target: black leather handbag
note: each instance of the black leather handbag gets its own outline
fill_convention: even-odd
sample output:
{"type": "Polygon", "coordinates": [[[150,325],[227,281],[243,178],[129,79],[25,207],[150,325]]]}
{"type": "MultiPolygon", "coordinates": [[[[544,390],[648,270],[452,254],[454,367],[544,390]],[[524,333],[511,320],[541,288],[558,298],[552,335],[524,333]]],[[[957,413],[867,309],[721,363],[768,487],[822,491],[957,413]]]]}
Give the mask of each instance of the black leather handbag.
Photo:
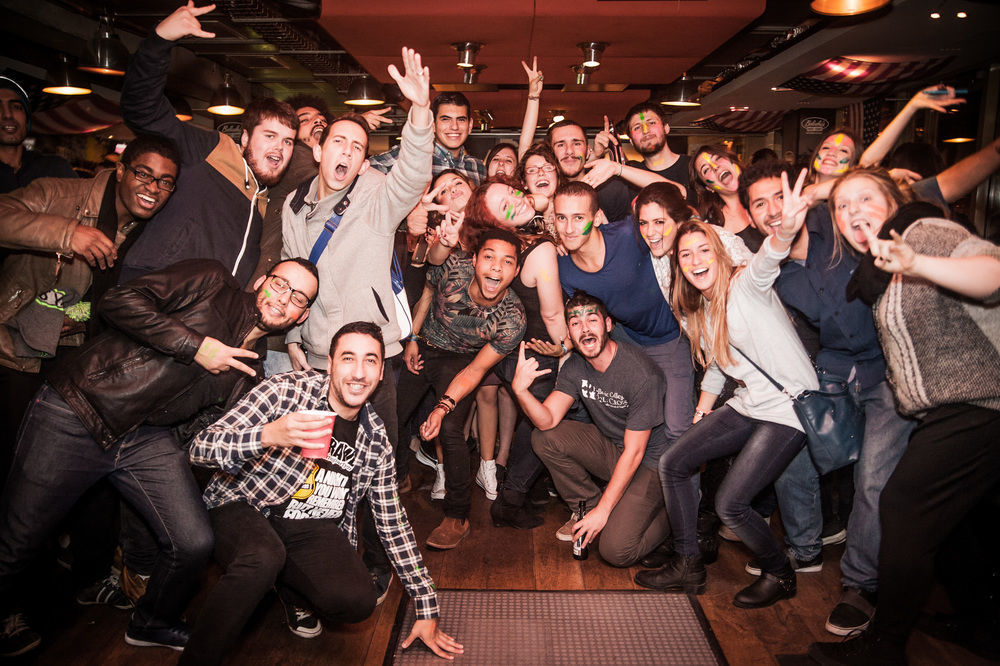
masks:
{"type": "Polygon", "coordinates": [[[864,433],[865,421],[858,383],[844,381],[821,370],[817,371],[819,390],[805,390],[793,397],[785,388],[738,348],[733,347],[778,389],[792,401],[793,408],[805,432],[810,455],[817,470],[822,475],[857,461],[864,433]]]}

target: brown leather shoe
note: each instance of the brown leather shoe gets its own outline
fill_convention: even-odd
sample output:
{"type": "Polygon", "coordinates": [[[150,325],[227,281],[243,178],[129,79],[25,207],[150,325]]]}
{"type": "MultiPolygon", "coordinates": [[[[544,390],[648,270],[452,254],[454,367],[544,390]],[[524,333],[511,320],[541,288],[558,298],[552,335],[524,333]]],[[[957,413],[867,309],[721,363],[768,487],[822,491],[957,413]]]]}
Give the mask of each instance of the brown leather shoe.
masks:
{"type": "Polygon", "coordinates": [[[470,525],[468,520],[445,517],[439,526],[434,529],[429,536],[426,542],[426,546],[440,550],[446,550],[455,548],[461,541],[465,537],[470,533],[470,525]]]}

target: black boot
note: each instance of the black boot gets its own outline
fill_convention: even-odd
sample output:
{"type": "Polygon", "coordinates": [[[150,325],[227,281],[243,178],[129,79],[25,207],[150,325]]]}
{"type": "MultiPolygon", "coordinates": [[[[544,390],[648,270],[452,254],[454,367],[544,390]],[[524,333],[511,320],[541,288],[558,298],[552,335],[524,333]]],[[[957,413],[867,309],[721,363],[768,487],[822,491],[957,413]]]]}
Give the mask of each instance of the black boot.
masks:
{"type": "Polygon", "coordinates": [[[673,545],[672,537],[668,536],[663,542],[638,561],[640,566],[653,569],[661,567],[666,564],[674,557],[675,553],[673,545]]]}
{"type": "Polygon", "coordinates": [[[524,506],[525,494],[504,488],[502,488],[496,500],[492,503],[490,511],[495,527],[511,527],[519,529],[532,529],[542,524],[544,520],[541,516],[527,511],[524,506]]]}
{"type": "Polygon", "coordinates": [[[635,581],[638,585],[652,589],[670,592],[684,592],[690,594],[704,594],[706,587],[706,572],[700,555],[685,556],[677,554],[663,566],[658,569],[640,571],[635,576],[635,581]]]}
{"type": "Polygon", "coordinates": [[[712,564],[718,560],[719,542],[718,529],[721,522],[715,514],[704,512],[699,515],[697,526],[697,539],[699,550],[702,556],[703,564],[708,565],[712,564]]]}
{"type": "Polygon", "coordinates": [[[734,598],[733,603],[737,607],[750,609],[767,607],[783,599],[795,597],[797,591],[795,572],[787,561],[784,568],[775,574],[763,571],[754,583],[740,591],[734,598]]]}

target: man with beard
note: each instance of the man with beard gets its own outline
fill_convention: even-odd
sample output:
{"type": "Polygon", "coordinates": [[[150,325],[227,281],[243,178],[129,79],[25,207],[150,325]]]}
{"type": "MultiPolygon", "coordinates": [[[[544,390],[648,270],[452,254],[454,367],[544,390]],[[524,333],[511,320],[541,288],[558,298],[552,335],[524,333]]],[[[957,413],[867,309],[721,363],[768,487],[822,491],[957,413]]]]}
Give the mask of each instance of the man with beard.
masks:
{"type": "Polygon", "coordinates": [[[547,130],[546,139],[556,156],[559,169],[568,181],[583,181],[597,190],[600,207],[608,221],[618,221],[631,215],[631,203],[639,189],[651,183],[666,180],[660,175],[594,155],[589,154],[585,130],[582,126],[574,121],[566,119],[553,124],[547,130]]]}
{"type": "Polygon", "coordinates": [[[566,321],[575,350],[559,371],[554,391],[541,403],[528,389],[537,377],[549,373],[550,369],[539,370],[536,358],[526,358],[522,342],[512,386],[517,400],[537,429],[532,434],[533,449],[549,470],[560,496],[568,503],[574,514],[556,535],[563,540],[581,540],[584,547],[601,533],[600,554],[612,566],[629,567],[664,541],[669,529],[657,468],[659,458],[669,444],[663,424],[663,378],[640,349],[611,340],[612,322],[603,301],[579,290],[565,305],[566,321]],[[584,405],[593,423],[582,423],[564,418],[577,399],[584,405]],[[608,482],[603,492],[595,482],[594,477],[608,482]],[[578,513],[582,503],[586,515],[578,513]]]}
{"type": "Polygon", "coordinates": [[[4,618],[0,635],[0,654],[21,654],[41,642],[20,613],[14,584],[79,497],[106,477],[151,527],[160,548],[145,594],[139,599],[124,638],[130,645],[182,648],[190,633],[180,616],[199,585],[203,567],[212,551],[212,531],[185,453],[179,447],[172,426],[185,423],[206,407],[234,402],[258,376],[264,335],[305,320],[318,288],[315,267],[305,260],[284,261],[256,281],[254,293],[246,293],[223,266],[214,261],[188,260],[109,290],[98,307],[109,328],[91,340],[49,377],[25,415],[14,463],[0,502],[0,617],[4,618]]]}
{"type": "Polygon", "coordinates": [[[244,129],[238,146],[226,135],[180,122],[164,92],[173,41],[190,36],[210,38],[215,35],[202,30],[197,17],[213,10],[215,5],[196,8],[191,1],[158,24],[133,55],[123,83],[121,102],[123,118],[132,131],[157,134],[174,139],[182,156],[182,171],[177,194],[158,216],[132,250],[122,269],[123,281],[189,258],[214,259],[223,264],[243,287],[249,284],[258,262],[268,188],[278,182],[287,167],[299,124],[294,110],[288,105],[273,98],[258,98],[249,104],[243,117],[244,129]]]}
{"type": "MultiPolygon", "coordinates": [[[[690,156],[678,154],[672,151],[667,140],[670,128],[659,105],[643,101],[629,109],[625,116],[626,120],[625,129],[633,146],[643,158],[642,162],[631,160],[627,162],[628,166],[646,170],[659,175],[678,186],[691,205],[697,205],[697,194],[691,186],[689,170],[690,156]]],[[[603,155],[609,140],[618,140],[605,131],[595,138],[595,157],[603,155]]]]}
{"type": "Polygon", "coordinates": [[[32,150],[26,149],[23,144],[31,125],[31,109],[29,96],[24,88],[15,80],[6,76],[0,76],[0,193],[5,193],[27,185],[34,180],[41,177],[75,178],[76,174],[70,165],[64,158],[53,155],[44,155],[32,150]]]}
{"type": "MultiPolygon", "coordinates": [[[[444,519],[431,533],[426,542],[429,547],[444,550],[456,547],[470,532],[468,516],[471,505],[470,453],[462,430],[473,402],[470,397],[490,369],[515,348],[525,333],[526,317],[522,303],[510,286],[521,268],[520,240],[508,230],[494,228],[481,233],[471,259],[464,253],[454,253],[440,266],[434,266],[428,273],[424,294],[414,313],[413,334],[405,349],[404,358],[408,372],[401,373],[398,389],[397,423],[403,424],[415,412],[427,390],[433,390],[439,402],[420,429],[420,436],[428,442],[440,433],[445,480],[444,519]]],[[[406,478],[408,450],[397,440],[399,478],[406,478]]]]}
{"type": "Polygon", "coordinates": [[[417,618],[403,648],[419,638],[440,657],[464,651],[461,645],[438,628],[438,607],[434,584],[426,570],[398,494],[394,476],[394,457],[383,424],[368,400],[382,378],[384,346],[380,327],[366,321],[345,324],[332,336],[325,373],[316,370],[278,375],[259,385],[218,422],[201,433],[193,443],[190,455],[192,462],[218,468],[204,494],[216,539],[215,556],[227,571],[210,592],[181,659],[180,664],[216,664],[222,661],[261,599],[274,587],[285,608],[290,630],[305,639],[317,636],[323,628],[313,612],[332,622],[359,622],[370,616],[376,606],[376,591],[358,552],[358,502],[370,497],[378,534],[401,581],[414,602],[417,618]],[[317,438],[331,442],[323,458],[310,449],[325,448],[317,438]]]}

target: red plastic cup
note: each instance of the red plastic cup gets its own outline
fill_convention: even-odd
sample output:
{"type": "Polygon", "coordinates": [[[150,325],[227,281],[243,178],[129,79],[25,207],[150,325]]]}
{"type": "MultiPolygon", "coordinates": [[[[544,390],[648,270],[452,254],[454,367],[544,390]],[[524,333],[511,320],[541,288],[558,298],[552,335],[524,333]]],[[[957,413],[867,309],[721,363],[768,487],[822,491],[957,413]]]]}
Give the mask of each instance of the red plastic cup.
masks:
{"type": "Polygon", "coordinates": [[[322,444],[323,448],[300,448],[301,455],[306,458],[324,459],[328,456],[330,448],[332,435],[332,429],[336,414],[335,412],[323,410],[304,410],[299,413],[330,418],[329,426],[325,426],[321,429],[315,430],[310,432],[325,433],[315,438],[307,438],[306,441],[313,444],[322,444]]]}

